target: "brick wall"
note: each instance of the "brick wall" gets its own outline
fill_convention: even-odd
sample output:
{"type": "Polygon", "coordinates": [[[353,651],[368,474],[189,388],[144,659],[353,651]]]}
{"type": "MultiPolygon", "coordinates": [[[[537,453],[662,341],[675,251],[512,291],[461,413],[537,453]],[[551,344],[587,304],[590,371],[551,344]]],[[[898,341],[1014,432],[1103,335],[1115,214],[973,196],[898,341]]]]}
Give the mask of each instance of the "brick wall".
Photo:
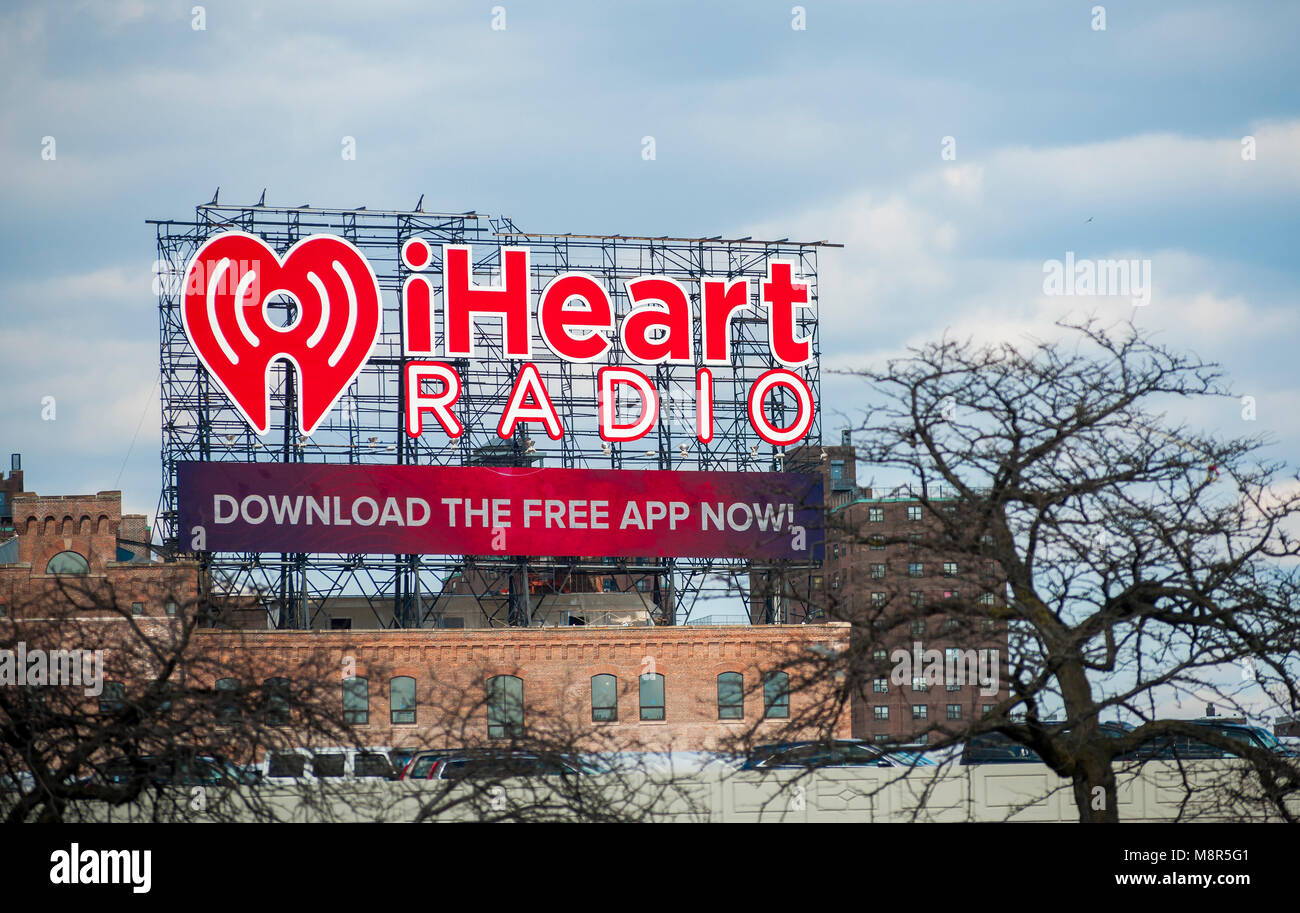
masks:
{"type": "MultiPolygon", "coordinates": [[[[43,614],[43,606],[69,588],[79,592],[87,605],[94,599],[112,599],[122,606],[138,604],[142,615],[166,616],[169,606],[180,607],[193,604],[198,595],[199,567],[193,560],[170,563],[119,563],[116,543],[124,525],[120,491],[106,491],[91,495],[46,496],[25,492],[12,499],[18,546],[18,562],[0,566],[0,604],[6,613],[43,614]],[[62,552],[74,552],[86,559],[90,572],[84,576],[61,578],[46,573],[50,560],[62,552]]],[[[143,529],[143,515],[126,515],[127,530],[143,529]]]]}
{"type": "MultiPolygon", "coordinates": [[[[296,668],[338,668],[340,703],[344,669],[368,680],[369,710],[365,741],[370,745],[398,747],[487,743],[487,714],[483,703],[487,679],[497,675],[516,675],[523,683],[526,725],[564,733],[595,732],[582,743],[591,747],[654,750],[693,750],[719,748],[755,727],[760,742],[766,730],[785,739],[787,720],[764,720],[761,677],[794,657],[807,656],[809,646],[845,648],[848,626],[838,625],[540,629],[311,632],[238,632],[206,630],[196,633],[196,649],[259,670],[257,675],[292,677],[296,668]],[[415,725],[390,723],[389,680],[398,675],[416,679],[417,716],[415,725]],[[716,677],[725,671],[744,675],[744,717],[740,720],[719,720],[716,677]],[[618,683],[618,721],[592,722],[591,677],[600,674],[615,675],[618,683]],[[638,687],[641,675],[652,671],[664,678],[665,720],[641,721],[638,687]]],[[[825,685],[805,690],[795,685],[790,693],[790,718],[798,720],[825,694],[825,685]]],[[[834,723],[835,737],[849,737],[850,720],[845,712],[834,723]]],[[[810,726],[804,737],[817,735],[810,726]]]]}

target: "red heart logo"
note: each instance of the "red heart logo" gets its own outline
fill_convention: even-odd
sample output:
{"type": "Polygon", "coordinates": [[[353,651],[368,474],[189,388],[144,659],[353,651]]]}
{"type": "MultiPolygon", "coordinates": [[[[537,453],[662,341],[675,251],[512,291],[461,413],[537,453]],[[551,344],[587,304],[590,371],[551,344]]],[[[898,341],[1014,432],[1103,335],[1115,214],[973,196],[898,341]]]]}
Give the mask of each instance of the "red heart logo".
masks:
{"type": "Polygon", "coordinates": [[[186,270],[182,311],[183,328],[200,360],[259,436],[269,431],[270,394],[268,371],[273,360],[285,359],[295,367],[298,379],[300,433],[310,436],[367,361],[381,329],[382,309],[378,281],[368,261],[354,245],[333,235],[317,235],[297,242],[281,260],[261,238],[233,230],[213,237],[200,246],[186,270]],[[297,301],[297,317],[290,325],[280,327],[269,322],[264,304],[274,294],[288,294],[297,301]]]}

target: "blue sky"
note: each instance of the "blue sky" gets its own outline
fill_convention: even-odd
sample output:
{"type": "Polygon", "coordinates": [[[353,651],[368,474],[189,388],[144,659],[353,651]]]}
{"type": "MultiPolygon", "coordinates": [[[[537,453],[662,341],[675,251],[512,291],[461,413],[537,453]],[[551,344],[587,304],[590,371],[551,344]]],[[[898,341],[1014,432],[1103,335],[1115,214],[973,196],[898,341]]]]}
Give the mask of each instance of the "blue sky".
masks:
{"type": "MultiPolygon", "coordinates": [[[[1257,397],[1257,421],[1247,425],[1235,400],[1202,406],[1196,418],[1227,433],[1272,432],[1278,457],[1296,463],[1300,447],[1300,383],[1295,379],[1300,222],[1300,7],[1293,3],[1106,2],[1106,29],[1093,29],[1093,2],[805,2],[806,30],[793,29],[790,1],[718,3],[206,2],[204,30],[193,29],[192,1],[7,4],[0,14],[0,167],[0,292],[7,373],[0,409],[0,448],[24,453],[29,488],[51,494],[123,488],[127,509],[153,513],[159,488],[156,305],[150,287],[155,242],[146,218],[186,217],[220,185],[223,200],[277,203],[405,209],[423,192],[427,208],[509,214],[524,230],[829,238],[847,246],[822,256],[823,369],[869,365],[948,330],[984,340],[1044,336],[1081,301],[1043,294],[1043,262],[1064,257],[1150,259],[1153,301],[1134,316],[1164,341],[1225,364],[1239,393],[1257,397]],[[356,138],[356,160],[339,155],[343,136],[356,138]],[[44,396],[56,397],[56,420],[41,419],[44,396]],[[655,160],[642,159],[642,137],[655,137],[655,160]],[[505,7],[505,30],[492,29],[493,6],[505,7]],[[941,158],[942,138],[955,139],[956,159],[941,158]],[[1241,157],[1244,136],[1255,137],[1255,160],[1241,157]],[[55,160],[42,158],[45,137],[55,138],[55,160]]],[[[862,393],[853,380],[827,375],[822,400],[828,436],[856,409],[862,393]]],[[[1104,318],[1135,315],[1127,298],[1099,297],[1081,302],[1104,318]]]]}

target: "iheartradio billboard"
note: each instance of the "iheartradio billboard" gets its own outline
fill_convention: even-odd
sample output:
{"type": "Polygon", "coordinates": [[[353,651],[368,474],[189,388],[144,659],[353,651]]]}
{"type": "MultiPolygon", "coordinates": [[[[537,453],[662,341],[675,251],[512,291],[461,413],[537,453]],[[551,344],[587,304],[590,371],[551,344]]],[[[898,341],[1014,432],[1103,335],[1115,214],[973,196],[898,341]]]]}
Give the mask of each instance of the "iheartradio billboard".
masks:
{"type": "Polygon", "coordinates": [[[655,470],[635,471],[550,468],[186,462],[178,464],[180,521],[194,551],[312,552],[359,554],[490,554],[556,556],[741,558],[755,560],[821,560],[823,556],[822,483],[820,474],[655,470]]]}
{"type": "MultiPolygon", "coordinates": [[[[500,282],[485,284],[474,281],[475,250],[465,244],[440,244],[440,261],[429,241],[416,237],[403,243],[399,257],[408,274],[399,293],[405,433],[414,439],[435,428],[454,440],[466,432],[457,410],[463,379],[453,361],[481,359],[474,342],[479,320],[500,321],[500,356],[519,365],[495,429],[498,438],[511,439],[520,423],[537,423],[553,441],[568,434],[534,358],[535,338],[552,358],[575,364],[598,364],[599,434],[605,442],[635,442],[655,429],[660,408],[655,365],[694,367],[695,435],[705,445],[714,439],[714,369],[734,363],[732,321],[766,324],[765,360],[771,367],[747,385],[746,409],[753,431],[768,444],[785,447],[805,439],[814,425],[813,389],[797,369],[814,362],[813,336],[800,334],[801,310],[813,307],[811,286],[794,260],[771,259],[763,275],[731,277],[700,276],[694,297],[676,278],[643,274],[620,280],[630,309],[617,320],[611,290],[587,272],[563,271],[544,280],[533,275],[529,247],[500,247],[500,282]],[[767,404],[777,390],[793,399],[794,407],[774,421],[767,404]],[[430,277],[436,261],[441,271],[439,295],[430,277]],[[620,399],[637,407],[615,408],[620,399]]],[[[383,330],[383,305],[375,271],[359,248],[336,235],[318,234],[298,241],[281,257],[263,239],[244,231],[225,231],[209,237],[190,259],[184,275],[181,314],[185,334],[204,367],[258,436],[270,432],[270,368],[278,360],[292,365],[297,375],[298,431],[304,438],[314,433],[368,361],[383,330]],[[297,306],[291,323],[281,326],[271,320],[266,306],[273,296],[293,298],[297,306]]]]}

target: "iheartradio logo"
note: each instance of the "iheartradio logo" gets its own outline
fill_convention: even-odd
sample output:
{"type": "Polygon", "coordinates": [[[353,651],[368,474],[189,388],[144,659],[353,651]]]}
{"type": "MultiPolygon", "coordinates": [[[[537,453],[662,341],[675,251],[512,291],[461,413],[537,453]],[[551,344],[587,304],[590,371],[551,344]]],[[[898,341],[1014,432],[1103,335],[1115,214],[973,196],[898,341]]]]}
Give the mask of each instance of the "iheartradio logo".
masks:
{"type": "MultiPolygon", "coordinates": [[[[705,444],[713,438],[713,365],[733,364],[732,319],[740,310],[766,311],[769,351],[779,364],[752,381],[746,401],[751,425],[763,440],[777,447],[792,444],[809,434],[816,408],[809,383],[792,369],[814,359],[813,336],[800,336],[799,309],[812,306],[811,286],[798,275],[796,262],[771,260],[762,279],[703,277],[697,305],[681,283],[667,276],[639,276],[623,281],[630,311],[617,316],[610,291],[592,276],[579,272],[560,273],[539,290],[533,287],[528,248],[502,247],[500,282],[486,286],[474,280],[472,249],[466,245],[444,244],[443,253],[442,358],[475,358],[476,319],[482,317],[500,319],[504,358],[522,360],[496,430],[499,437],[509,440],[520,422],[540,422],[554,441],[567,433],[532,354],[535,334],[558,359],[575,364],[601,361],[618,344],[632,363],[694,366],[696,377],[696,437],[705,444]],[[783,412],[781,425],[768,416],[767,400],[779,387],[794,397],[793,418],[783,412]]],[[[201,246],[186,268],[181,309],[184,329],[201,362],[259,436],[268,433],[270,409],[269,368],[278,359],[294,366],[298,379],[299,431],[305,436],[313,433],[366,363],[382,329],[382,306],[377,278],[361,251],[334,235],[315,235],[298,242],[281,259],[261,238],[233,230],[213,237],[201,246]],[[293,323],[281,327],[270,322],[267,302],[282,294],[297,304],[293,323]]],[[[400,255],[411,272],[399,295],[403,350],[416,358],[403,366],[406,433],[413,438],[424,433],[424,415],[432,415],[443,433],[454,439],[466,430],[454,410],[463,386],[455,367],[436,359],[434,285],[424,271],[434,260],[428,241],[408,239],[400,255]]],[[[630,442],[649,434],[658,420],[658,388],[648,375],[627,363],[599,368],[601,437],[608,442],[630,442]],[[616,416],[617,388],[640,397],[635,419],[616,416]]]]}
{"type": "Polygon", "coordinates": [[[268,374],[272,362],[282,359],[293,365],[297,375],[299,431],[305,436],[313,433],[367,361],[381,330],[381,302],[378,281],[367,259],[349,242],[333,235],[316,235],[296,243],[281,259],[261,238],[234,230],[212,237],[199,248],[186,269],[181,313],[185,332],[201,362],[259,436],[269,431],[270,389],[268,374]],[[274,295],[290,296],[298,306],[294,322],[281,327],[270,322],[266,304],[274,295]]]}

